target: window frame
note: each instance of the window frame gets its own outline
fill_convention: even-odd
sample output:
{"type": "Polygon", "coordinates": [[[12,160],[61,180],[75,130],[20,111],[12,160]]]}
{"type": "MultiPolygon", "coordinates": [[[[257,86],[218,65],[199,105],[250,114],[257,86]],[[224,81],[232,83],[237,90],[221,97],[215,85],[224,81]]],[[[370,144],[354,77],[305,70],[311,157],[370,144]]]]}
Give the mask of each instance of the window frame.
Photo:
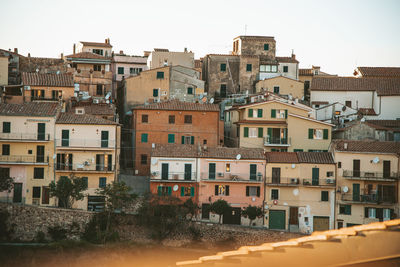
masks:
{"type": "Polygon", "coordinates": [[[321,201],[326,202],[330,201],[329,200],[329,191],[321,191],[321,201]]]}
{"type": "Polygon", "coordinates": [[[44,179],[44,168],[42,167],[34,167],[34,173],[33,178],[36,179],[44,179]]]}
{"type": "Polygon", "coordinates": [[[184,123],[187,124],[192,124],[192,115],[184,115],[184,123]]]}
{"type": "Polygon", "coordinates": [[[271,189],[270,194],[271,201],[272,200],[279,200],[279,189],[271,189]],[[274,192],[276,192],[276,197],[274,193],[274,192]]]}
{"type": "Polygon", "coordinates": [[[175,124],[175,115],[169,115],[168,119],[168,123],[171,124],[175,124]]]}
{"type": "Polygon", "coordinates": [[[124,67],[118,67],[117,71],[119,75],[123,75],[124,73],[124,69],[125,71],[124,67]]]}
{"type": "Polygon", "coordinates": [[[156,75],[156,79],[164,79],[164,72],[162,71],[158,71],[156,75]]]}
{"type": "Polygon", "coordinates": [[[141,117],[141,123],[148,123],[148,114],[142,114],[141,117]]]}

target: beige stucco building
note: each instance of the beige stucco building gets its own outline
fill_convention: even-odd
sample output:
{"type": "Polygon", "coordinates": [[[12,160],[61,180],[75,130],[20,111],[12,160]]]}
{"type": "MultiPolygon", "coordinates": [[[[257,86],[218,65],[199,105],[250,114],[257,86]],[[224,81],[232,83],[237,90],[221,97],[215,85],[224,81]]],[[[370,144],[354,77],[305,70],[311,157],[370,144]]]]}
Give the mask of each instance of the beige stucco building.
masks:
{"type": "Polygon", "coordinates": [[[185,48],[183,52],[173,52],[166,49],[156,48],[152,51],[147,59],[147,64],[149,69],[159,68],[166,66],[175,66],[180,65],[189,68],[194,68],[194,54],[191,50],[190,52],[185,48]]]}
{"type": "Polygon", "coordinates": [[[337,163],[337,195],[336,218],[335,224],[337,228],[346,227],[361,224],[392,219],[399,217],[399,164],[400,142],[394,142],[366,141],[344,140],[335,140],[331,146],[331,150],[334,154],[335,160],[337,163]]]}
{"type": "Polygon", "coordinates": [[[256,83],[256,92],[264,92],[266,91],[281,95],[289,96],[293,99],[304,99],[304,83],[300,81],[286,77],[282,76],[277,77],[270,78],[263,80],[261,80],[256,83]]]}
{"type": "Polygon", "coordinates": [[[316,231],[334,229],[335,186],[335,164],[332,154],[327,152],[288,152],[284,153],[280,152],[270,152],[266,154],[266,171],[265,194],[264,209],[265,207],[265,228],[285,230],[292,232],[310,233],[316,231]]]}
{"type": "Polygon", "coordinates": [[[88,185],[88,189],[85,193],[86,197],[81,201],[75,203],[76,208],[91,210],[101,210],[104,206],[104,200],[96,194],[96,190],[116,180],[119,168],[120,130],[120,126],[116,123],[112,121],[85,114],[83,108],[77,108],[74,113],[61,113],[57,119],[55,132],[56,138],[55,144],[56,148],[55,171],[57,180],[62,176],[68,176],[72,175],[85,178],[88,185]]]}
{"type": "Polygon", "coordinates": [[[2,52],[0,50],[0,86],[8,85],[8,56],[2,52]]]}
{"type": "Polygon", "coordinates": [[[55,151],[54,147],[55,121],[59,109],[58,103],[45,103],[32,102],[21,104],[0,104],[0,125],[1,129],[0,136],[1,149],[0,164],[1,175],[14,177],[14,190],[9,195],[5,192],[0,193],[0,199],[3,201],[39,205],[54,205],[54,200],[49,198],[49,183],[54,180],[55,176],[54,169],[54,155],[55,151]]]}

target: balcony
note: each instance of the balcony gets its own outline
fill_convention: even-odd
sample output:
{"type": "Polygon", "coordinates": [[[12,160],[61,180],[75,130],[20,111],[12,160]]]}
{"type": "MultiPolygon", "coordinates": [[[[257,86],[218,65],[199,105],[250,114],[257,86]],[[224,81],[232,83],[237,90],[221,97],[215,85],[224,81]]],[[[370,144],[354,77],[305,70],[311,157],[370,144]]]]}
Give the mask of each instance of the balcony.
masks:
{"type": "Polygon", "coordinates": [[[183,182],[196,182],[197,174],[196,172],[172,172],[164,173],[157,171],[155,171],[151,173],[151,180],[159,180],[165,182],[178,182],[176,181],[183,182]]]}
{"type": "Polygon", "coordinates": [[[221,181],[230,182],[251,182],[258,183],[262,182],[264,177],[262,173],[258,172],[257,174],[243,173],[237,173],[217,172],[213,173],[207,172],[204,172],[200,173],[200,180],[205,181],[213,181],[217,182],[221,181]]]}
{"type": "Polygon", "coordinates": [[[102,172],[100,173],[109,172],[114,172],[115,170],[115,165],[109,165],[107,166],[103,164],[89,164],[85,162],[85,163],[81,164],[77,164],[59,163],[56,164],[56,171],[59,172],[102,172]]]}
{"type": "Polygon", "coordinates": [[[69,149],[67,148],[76,149],[114,149],[115,147],[115,140],[106,140],[84,139],[56,139],[56,144],[57,148],[64,148],[69,149]]]}
{"type": "Polygon", "coordinates": [[[266,180],[266,184],[268,185],[283,186],[301,186],[299,185],[306,186],[335,186],[336,182],[334,178],[328,178],[315,180],[311,179],[306,179],[290,177],[267,177],[266,180]]]}
{"type": "Polygon", "coordinates": [[[290,137],[288,140],[288,138],[272,137],[266,136],[268,137],[264,137],[264,146],[277,146],[286,147],[290,146],[290,137]]]}
{"type": "Polygon", "coordinates": [[[343,170],[343,177],[349,179],[359,180],[384,181],[395,181],[397,180],[399,176],[397,172],[384,173],[382,172],[371,172],[359,171],[347,170],[343,170]]]}
{"type": "Polygon", "coordinates": [[[27,165],[47,165],[49,161],[48,157],[41,156],[37,157],[32,155],[10,155],[6,156],[4,155],[0,155],[0,164],[8,164],[27,165]]]}
{"type": "Polygon", "coordinates": [[[50,141],[50,134],[44,134],[26,133],[0,133],[0,140],[15,141],[38,141],[36,142],[50,141]]]}
{"type": "Polygon", "coordinates": [[[349,193],[347,194],[342,194],[341,196],[341,200],[345,202],[359,203],[374,204],[393,204],[397,202],[395,196],[393,195],[385,195],[379,196],[378,194],[374,194],[354,195],[349,193]]]}

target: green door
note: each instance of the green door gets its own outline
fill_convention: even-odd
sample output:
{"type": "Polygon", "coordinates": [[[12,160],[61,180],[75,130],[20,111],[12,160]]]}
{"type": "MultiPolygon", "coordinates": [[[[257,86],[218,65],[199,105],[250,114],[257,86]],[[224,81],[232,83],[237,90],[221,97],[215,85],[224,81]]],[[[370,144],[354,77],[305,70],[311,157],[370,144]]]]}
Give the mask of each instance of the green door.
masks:
{"type": "Polygon", "coordinates": [[[192,164],[185,164],[185,168],[184,177],[185,180],[190,180],[192,179],[191,175],[192,171],[192,164]]]}
{"type": "Polygon", "coordinates": [[[353,184],[353,201],[360,201],[360,184],[353,184]]]}
{"type": "Polygon", "coordinates": [[[37,140],[45,140],[45,123],[38,123],[38,129],[37,136],[37,140]]]}
{"type": "Polygon", "coordinates": [[[312,168],[312,185],[319,185],[319,168],[312,168]]]}
{"type": "Polygon", "coordinates": [[[62,130],[62,146],[68,147],[69,145],[69,130],[62,130]]]}
{"type": "Polygon", "coordinates": [[[285,228],[285,211],[283,210],[270,210],[269,213],[269,229],[277,229],[284,230],[285,228]]]}
{"type": "Polygon", "coordinates": [[[109,132],[107,131],[101,131],[101,147],[105,148],[108,147],[109,132]]]}
{"type": "Polygon", "coordinates": [[[257,175],[256,171],[257,173],[257,165],[255,164],[250,164],[250,180],[256,180],[257,175]]]}
{"type": "Polygon", "coordinates": [[[216,164],[214,163],[209,163],[209,179],[215,179],[216,175],[216,164]]]}
{"type": "Polygon", "coordinates": [[[21,203],[22,201],[22,183],[14,183],[13,201],[15,203],[21,203]]]}
{"type": "Polygon", "coordinates": [[[161,179],[164,180],[168,180],[169,167],[168,163],[162,163],[162,174],[161,179]]]}

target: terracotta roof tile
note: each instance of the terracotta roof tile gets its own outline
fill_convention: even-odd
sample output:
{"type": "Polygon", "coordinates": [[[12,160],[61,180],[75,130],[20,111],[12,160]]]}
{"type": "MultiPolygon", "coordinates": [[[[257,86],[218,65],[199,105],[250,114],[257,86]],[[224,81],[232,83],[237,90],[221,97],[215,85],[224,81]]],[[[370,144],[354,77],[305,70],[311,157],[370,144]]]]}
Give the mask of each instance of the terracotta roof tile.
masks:
{"type": "Polygon", "coordinates": [[[112,45],[108,43],[89,42],[81,41],[79,42],[86,46],[91,46],[106,47],[110,47],[111,49],[112,45]]]}
{"type": "Polygon", "coordinates": [[[300,163],[309,163],[328,164],[335,164],[335,162],[333,158],[332,153],[328,152],[297,152],[297,155],[300,163]]]}
{"type": "Polygon", "coordinates": [[[161,48],[154,48],[154,51],[157,52],[169,52],[169,49],[161,48]]]}
{"type": "Polygon", "coordinates": [[[400,120],[367,120],[368,123],[371,123],[375,125],[378,125],[389,128],[400,128],[400,120]]]}
{"type": "Polygon", "coordinates": [[[385,153],[389,153],[400,154],[400,142],[384,141],[362,140],[364,141],[354,140],[333,140],[331,146],[334,151],[352,152],[385,153]],[[345,143],[347,147],[345,150],[345,143]]]}
{"type": "Polygon", "coordinates": [[[363,77],[400,77],[400,67],[358,67],[357,69],[363,77]]]}
{"type": "MultiPolygon", "coordinates": [[[[299,69],[299,75],[302,76],[314,76],[313,73],[313,69],[309,68],[311,69],[299,69]]],[[[332,75],[321,71],[320,70],[318,75],[322,75],[326,76],[327,75],[331,76],[335,76],[337,75],[332,75]]]]}
{"type": "Polygon", "coordinates": [[[194,158],[196,157],[201,158],[209,158],[232,159],[236,159],[237,155],[240,154],[242,159],[255,159],[262,160],[265,158],[264,154],[264,150],[260,148],[239,148],[217,147],[207,147],[207,149],[193,145],[167,144],[156,144],[151,154],[154,157],[176,157],[185,158],[189,157],[194,158]]]}
{"type": "Polygon", "coordinates": [[[51,117],[56,115],[58,111],[58,103],[53,103],[33,102],[29,102],[22,104],[8,104],[0,103],[0,115],[5,116],[22,116],[43,117],[51,117]]]}
{"type": "Polygon", "coordinates": [[[326,105],[330,103],[327,101],[313,101],[312,100],[311,105],[326,105]]]}
{"type": "Polygon", "coordinates": [[[267,152],[266,155],[266,162],[269,163],[297,163],[299,162],[298,159],[296,152],[267,152]]]}
{"type": "Polygon", "coordinates": [[[81,53],[72,54],[65,57],[68,58],[72,58],[89,59],[95,59],[108,60],[109,58],[89,52],[79,52],[81,53]]]}
{"type": "Polygon", "coordinates": [[[374,116],[377,115],[374,109],[372,108],[359,108],[359,110],[358,110],[361,114],[366,115],[370,115],[374,116]]]}
{"type": "Polygon", "coordinates": [[[133,109],[140,110],[171,110],[192,111],[202,111],[219,112],[219,105],[215,104],[208,104],[185,102],[177,100],[171,100],[163,102],[162,102],[145,105],[138,106],[133,108],[133,109]]]}
{"type": "Polygon", "coordinates": [[[63,113],[65,112],[61,113],[60,114],[56,121],[57,124],[86,124],[105,125],[118,125],[118,123],[108,120],[91,115],[87,114],[86,114],[63,113]]]}
{"type": "Polygon", "coordinates": [[[295,59],[296,58],[290,57],[276,57],[276,60],[281,63],[298,63],[300,62],[295,59]]]}
{"type": "Polygon", "coordinates": [[[376,91],[379,96],[383,96],[400,95],[400,78],[367,78],[345,77],[321,77],[315,76],[311,84],[310,90],[335,91],[376,91]]]}
{"type": "Polygon", "coordinates": [[[238,36],[235,38],[234,39],[240,38],[243,39],[249,39],[260,40],[267,39],[275,41],[274,37],[272,36],[254,36],[244,35],[240,35],[242,36],[238,36]]]}
{"type": "Polygon", "coordinates": [[[32,73],[22,72],[21,79],[22,77],[22,82],[24,85],[37,86],[63,87],[74,87],[74,83],[73,76],[70,74],[50,74],[32,73]]]}

